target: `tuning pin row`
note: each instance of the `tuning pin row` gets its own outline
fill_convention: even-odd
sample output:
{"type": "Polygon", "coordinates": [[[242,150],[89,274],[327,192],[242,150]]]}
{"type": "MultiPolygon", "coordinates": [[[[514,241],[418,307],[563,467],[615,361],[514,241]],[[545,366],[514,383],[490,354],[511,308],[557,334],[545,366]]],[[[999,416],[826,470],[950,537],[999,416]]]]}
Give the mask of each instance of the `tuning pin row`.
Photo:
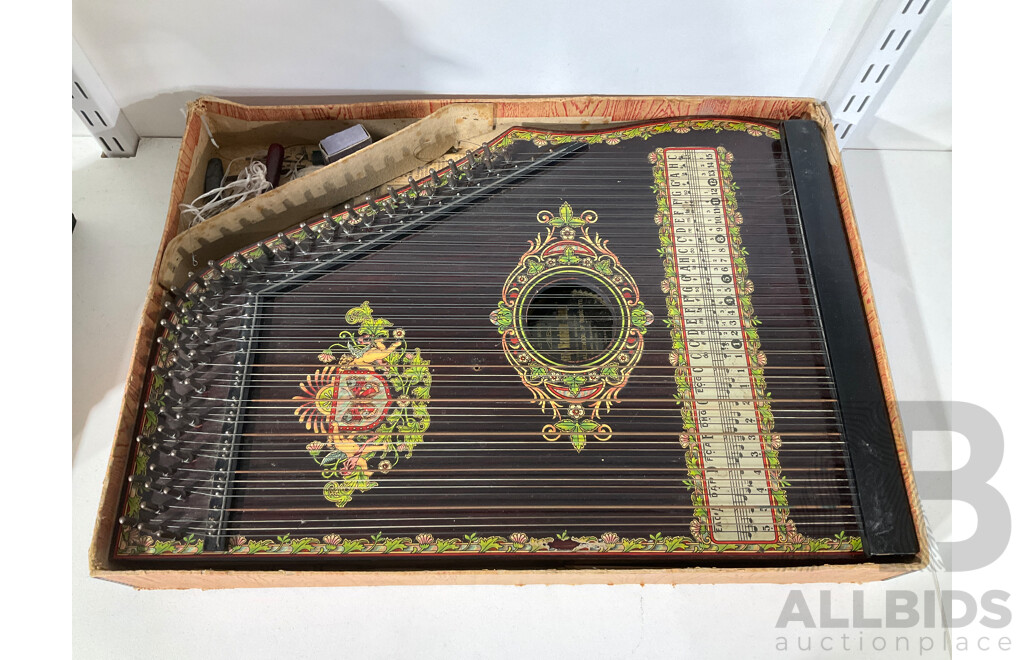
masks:
{"type": "Polygon", "coordinates": [[[148,477],[143,475],[131,475],[128,482],[138,484],[143,489],[162,496],[169,497],[177,501],[184,501],[190,493],[187,488],[180,487],[176,484],[166,484],[160,483],[159,478],[148,477]]]}
{"type": "MultiPolygon", "coordinates": [[[[336,223],[330,214],[324,214],[325,222],[319,224],[316,231],[304,223],[299,226],[301,238],[296,240],[282,231],[276,235],[278,246],[274,250],[265,245],[262,254],[254,257],[234,252],[235,268],[226,268],[214,261],[207,262],[210,269],[208,276],[198,278],[198,287],[188,292],[172,291],[177,301],[176,309],[180,310],[184,300],[191,302],[193,307],[209,312],[217,311],[216,300],[228,286],[243,283],[246,273],[264,275],[274,263],[287,263],[300,255],[306,255],[315,251],[319,245],[329,246],[358,232],[357,227],[366,229],[399,219],[402,212],[410,212],[419,204],[433,200],[437,195],[458,194],[460,190],[497,171],[494,155],[487,144],[480,149],[466,151],[461,164],[449,158],[447,175],[443,180],[436,170],[430,168],[428,180],[421,185],[413,176],[408,178],[409,187],[401,194],[392,186],[387,187],[387,196],[382,202],[370,195],[366,196],[362,212],[356,210],[351,203],[344,205],[344,214],[336,223]]],[[[503,157],[509,159],[506,149],[503,157]]]]}
{"type": "Polygon", "coordinates": [[[130,516],[121,516],[117,521],[122,525],[134,528],[141,532],[162,540],[173,539],[174,535],[169,533],[165,529],[143,521],[136,517],[130,516]]]}
{"type": "Polygon", "coordinates": [[[306,223],[300,223],[299,227],[302,237],[295,242],[295,245],[298,251],[303,254],[309,254],[315,249],[317,238],[316,234],[312,231],[306,223]]]}
{"type": "Polygon", "coordinates": [[[341,230],[341,223],[335,223],[330,214],[325,212],[323,215],[323,222],[320,223],[315,230],[317,241],[329,246],[340,238],[341,230]]]}
{"type": "Polygon", "coordinates": [[[187,274],[188,281],[195,282],[198,291],[202,294],[207,294],[215,296],[221,294],[224,288],[224,283],[222,278],[215,272],[209,277],[201,276],[197,276],[197,272],[191,271],[187,274]]]}
{"type": "Polygon", "coordinates": [[[242,278],[241,278],[240,274],[233,269],[224,269],[218,262],[211,260],[207,262],[208,267],[213,271],[213,277],[222,282],[226,281],[233,285],[240,283],[242,278]]]}
{"type": "Polygon", "coordinates": [[[124,516],[118,520],[123,525],[137,526],[140,522],[152,526],[153,531],[161,528],[157,518],[167,512],[172,504],[186,500],[189,494],[188,489],[174,483],[173,479],[178,472],[178,465],[189,462],[195,458],[194,452],[179,447],[177,432],[168,432],[164,426],[160,426],[150,437],[137,436],[136,441],[151,451],[145,473],[129,475],[128,481],[137,487],[140,498],[137,517],[124,516]]]}
{"type": "Polygon", "coordinates": [[[390,215],[409,209],[409,200],[406,194],[399,196],[393,186],[388,186],[386,190],[388,194],[390,202],[390,215]]]}
{"type": "Polygon", "coordinates": [[[277,249],[273,250],[273,258],[277,261],[284,263],[291,261],[296,247],[295,242],[288,237],[285,233],[279,232],[276,236],[281,247],[277,249]]]}

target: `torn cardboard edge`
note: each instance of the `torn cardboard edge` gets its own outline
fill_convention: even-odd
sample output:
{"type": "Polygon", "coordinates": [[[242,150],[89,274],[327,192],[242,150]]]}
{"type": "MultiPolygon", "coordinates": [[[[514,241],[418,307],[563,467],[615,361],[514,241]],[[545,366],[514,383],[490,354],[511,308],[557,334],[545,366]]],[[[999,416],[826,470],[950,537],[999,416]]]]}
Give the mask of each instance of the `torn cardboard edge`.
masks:
{"type": "Polygon", "coordinates": [[[183,286],[190,271],[210,260],[217,259],[283,230],[433,162],[466,140],[474,139],[494,128],[494,107],[487,103],[458,103],[445,106],[429,115],[317,171],[262,194],[180,233],[169,242],[159,269],[159,283],[166,289],[183,286]]]}

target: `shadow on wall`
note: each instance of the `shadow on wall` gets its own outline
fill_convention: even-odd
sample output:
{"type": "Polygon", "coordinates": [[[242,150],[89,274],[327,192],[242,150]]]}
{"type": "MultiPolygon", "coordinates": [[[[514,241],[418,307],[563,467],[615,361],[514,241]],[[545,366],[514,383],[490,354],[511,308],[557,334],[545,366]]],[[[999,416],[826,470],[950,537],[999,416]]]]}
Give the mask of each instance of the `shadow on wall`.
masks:
{"type": "MultiPolygon", "coordinates": [[[[275,50],[253,51],[253,35],[225,35],[213,49],[208,41],[199,39],[200,32],[175,35],[185,56],[176,63],[177,78],[195,81],[189,88],[171,88],[144,99],[127,99],[122,109],[139,134],[150,137],[181,137],[184,127],[183,110],[188,102],[203,95],[211,95],[238,102],[256,105],[345,103],[431,97],[424,89],[427,71],[433,80],[456,77],[466,72],[468,67],[427,49],[417,40],[415,30],[407,28],[406,19],[379,2],[347,5],[336,31],[336,42],[329,48],[317,48],[319,32],[284,40],[282,46],[291,41],[308,52],[305,66],[322,71],[323,86],[318,88],[259,87],[259,70],[267,70],[267,79],[281,80],[281,67],[293,65],[295,58],[275,58],[275,50]],[[238,62],[240,86],[203,86],[202,81],[210,75],[204,70],[219,62],[238,62]],[[359,26],[371,27],[387,26],[386,40],[370,30],[358,30],[359,26]],[[384,89],[367,89],[367,82],[375,87],[378,80],[384,89]]],[[[158,80],[167,63],[153,60],[146,65],[152,69],[151,78],[158,80]]],[[[213,78],[223,80],[222,74],[213,78]]]]}

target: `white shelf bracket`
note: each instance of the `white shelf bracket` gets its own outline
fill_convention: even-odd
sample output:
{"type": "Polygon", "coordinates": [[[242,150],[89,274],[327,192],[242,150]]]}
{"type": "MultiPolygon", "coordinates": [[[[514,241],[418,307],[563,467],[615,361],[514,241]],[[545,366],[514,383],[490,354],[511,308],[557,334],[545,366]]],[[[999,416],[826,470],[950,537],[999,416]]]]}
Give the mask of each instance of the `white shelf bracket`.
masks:
{"type": "Polygon", "coordinates": [[[109,157],[129,157],[135,155],[138,147],[139,137],[96,71],[76,41],[73,38],[72,53],[72,108],[99,143],[104,154],[109,157]]]}
{"type": "Polygon", "coordinates": [[[843,148],[849,141],[856,129],[872,117],[947,4],[949,0],[882,0],[867,23],[850,55],[826,97],[826,102],[830,110],[839,147],[843,148]]]}

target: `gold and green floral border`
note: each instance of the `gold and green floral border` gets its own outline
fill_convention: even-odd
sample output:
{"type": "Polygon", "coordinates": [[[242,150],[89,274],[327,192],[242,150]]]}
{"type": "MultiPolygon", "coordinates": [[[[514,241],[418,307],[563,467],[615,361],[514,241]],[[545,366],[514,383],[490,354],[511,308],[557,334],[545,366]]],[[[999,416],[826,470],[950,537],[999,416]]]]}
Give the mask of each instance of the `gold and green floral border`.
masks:
{"type": "Polygon", "coordinates": [[[759,552],[768,551],[792,552],[829,550],[833,541],[840,538],[843,551],[861,550],[861,538],[847,536],[842,532],[833,539],[806,538],[797,531],[795,523],[789,518],[787,488],[790,484],[782,474],[779,454],[781,435],[773,433],[774,420],[765,379],[766,354],[762,351],[757,326],[762,325],[754,311],[752,300],[754,288],[747,262],[748,250],[743,246],[740,228],[744,219],[738,208],[736,192],[739,188],[732,177],[731,167],[735,156],[719,145],[716,149],[724,194],[724,211],[733,257],[745,342],[756,364],[751,370],[768,480],[779,541],[774,543],[720,544],[712,541],[709,510],[702,485],[703,475],[700,456],[700,444],[690,404],[693,400],[692,387],[687,367],[688,360],[682,315],[676,293],[679,274],[673,248],[674,243],[664,149],[657,148],[647,157],[651,164],[656,198],[655,222],[659,227],[658,255],[662,258],[665,277],[661,284],[666,301],[672,349],[667,359],[675,369],[676,398],[684,426],[678,440],[685,452],[684,459],[687,475],[682,484],[690,490],[695,514],[690,526],[691,537],[708,551],[734,550],[759,552]]]}
{"type": "MultiPolygon", "coordinates": [[[[613,531],[596,536],[572,536],[566,531],[553,536],[535,537],[526,533],[517,532],[504,536],[483,536],[473,533],[458,537],[436,537],[428,532],[411,536],[389,537],[380,533],[355,539],[335,533],[320,537],[287,535],[269,539],[231,538],[228,550],[215,554],[276,556],[371,555],[490,555],[510,553],[523,554],[560,554],[582,552],[606,554],[733,554],[737,549],[727,545],[703,543],[687,536],[667,536],[657,533],[642,537],[621,536],[613,531]]],[[[758,551],[851,553],[861,551],[860,539],[841,532],[830,538],[801,538],[771,547],[760,546],[758,551]]],[[[125,554],[140,556],[181,556],[203,553],[202,540],[192,536],[179,540],[160,540],[143,535],[125,554]]],[[[740,548],[740,552],[749,552],[753,548],[740,548]]]]}
{"type": "Polygon", "coordinates": [[[766,137],[779,140],[780,134],[778,128],[758,123],[724,119],[692,119],[653,123],[595,132],[551,132],[532,129],[513,128],[500,136],[490,145],[493,150],[503,149],[515,142],[522,141],[529,141],[540,147],[551,145],[555,146],[575,142],[587,144],[599,144],[616,145],[622,141],[637,138],[645,140],[658,135],[668,133],[684,134],[693,131],[711,131],[718,134],[723,131],[744,132],[754,137],[766,137]]]}
{"type": "Polygon", "coordinates": [[[599,421],[602,409],[608,411],[626,384],[643,351],[643,337],[654,318],[640,298],[637,284],[599,234],[590,235],[590,226],[597,222],[599,215],[590,209],[576,214],[568,202],[563,202],[557,213],[542,209],[536,220],[547,227],[546,235],[538,234],[507,278],[496,310],[491,312],[490,320],[500,334],[505,357],[543,411],[550,411],[554,422],[544,426],[540,433],[547,441],[556,441],[566,434],[577,452],[581,452],[590,438],[605,442],[613,436],[612,427],[599,421]],[[531,288],[551,277],[568,275],[586,278],[614,295],[622,322],[620,334],[610,350],[589,364],[579,365],[560,364],[544,357],[531,346],[524,330],[523,316],[531,288]]]}

